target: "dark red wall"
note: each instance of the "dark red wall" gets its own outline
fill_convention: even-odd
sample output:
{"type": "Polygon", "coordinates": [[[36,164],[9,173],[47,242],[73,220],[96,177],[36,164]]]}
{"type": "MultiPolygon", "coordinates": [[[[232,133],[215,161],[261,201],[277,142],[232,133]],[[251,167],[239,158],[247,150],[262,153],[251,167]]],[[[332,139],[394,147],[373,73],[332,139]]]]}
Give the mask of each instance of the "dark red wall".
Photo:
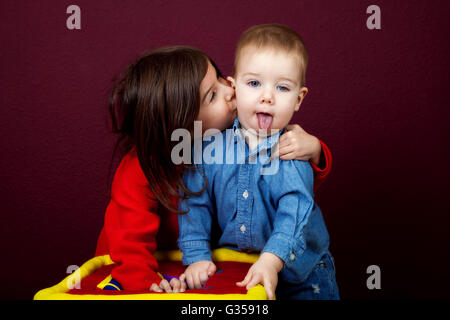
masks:
{"type": "Polygon", "coordinates": [[[186,44],[199,47],[212,56],[227,75],[231,72],[235,44],[241,32],[253,24],[275,22],[286,24],[300,32],[311,54],[307,77],[308,95],[295,119],[308,131],[324,140],[332,148],[334,163],[332,174],[317,196],[329,228],[342,299],[399,298],[449,298],[449,180],[448,122],[449,20],[449,1],[319,1],[315,0],[275,1],[167,1],[4,1],[0,3],[1,76],[0,159],[1,265],[1,297],[12,299],[30,299],[37,290],[54,284],[64,278],[68,265],[79,265],[92,256],[108,199],[108,169],[114,138],[107,126],[106,95],[112,79],[127,63],[149,47],[173,44],[186,44]],[[68,30],[66,9],[71,3],[81,7],[81,30],[68,30]],[[381,7],[381,30],[368,30],[366,9],[371,3],[381,7]],[[381,290],[368,290],[366,268],[373,263],[381,268],[381,290]]]}

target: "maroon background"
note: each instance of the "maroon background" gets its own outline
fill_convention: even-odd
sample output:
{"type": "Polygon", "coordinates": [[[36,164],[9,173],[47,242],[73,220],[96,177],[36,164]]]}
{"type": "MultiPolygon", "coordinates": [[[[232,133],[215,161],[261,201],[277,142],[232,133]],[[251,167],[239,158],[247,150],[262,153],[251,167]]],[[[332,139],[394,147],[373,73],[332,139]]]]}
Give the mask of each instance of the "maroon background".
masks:
{"type": "Polygon", "coordinates": [[[309,132],[323,139],[332,149],[334,160],[332,174],[317,196],[330,231],[341,296],[346,299],[401,298],[449,298],[449,170],[448,131],[449,11],[448,1],[230,1],[215,2],[165,1],[4,1],[0,3],[1,30],[1,98],[0,137],[2,153],[0,160],[1,262],[0,287],[1,297],[11,299],[30,299],[37,290],[54,284],[63,278],[69,265],[79,265],[92,256],[108,199],[108,169],[114,138],[107,127],[106,96],[112,79],[127,63],[149,47],[173,44],[186,44],[199,47],[212,56],[227,75],[231,72],[235,44],[241,32],[253,24],[277,22],[291,26],[303,36],[311,55],[306,84],[310,91],[295,119],[309,132]],[[66,8],[71,4],[80,5],[82,30],[66,29],[66,8]],[[368,290],[366,269],[371,263],[381,267],[381,290],[368,290]],[[366,9],[372,3],[381,7],[381,30],[368,30],[366,9]]]}

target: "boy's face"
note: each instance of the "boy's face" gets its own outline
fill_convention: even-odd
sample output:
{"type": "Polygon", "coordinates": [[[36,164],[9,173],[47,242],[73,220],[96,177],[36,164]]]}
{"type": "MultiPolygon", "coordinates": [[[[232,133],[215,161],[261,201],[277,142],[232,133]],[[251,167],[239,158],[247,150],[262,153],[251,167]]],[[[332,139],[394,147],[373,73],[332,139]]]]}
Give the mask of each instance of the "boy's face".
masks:
{"type": "Polygon", "coordinates": [[[289,122],[294,112],[298,110],[303,99],[307,93],[307,88],[301,86],[301,65],[300,58],[293,54],[286,53],[280,50],[259,49],[251,48],[244,48],[240,55],[234,79],[230,77],[229,79],[235,88],[237,110],[240,123],[246,129],[253,129],[261,135],[270,135],[284,128],[289,122]]]}

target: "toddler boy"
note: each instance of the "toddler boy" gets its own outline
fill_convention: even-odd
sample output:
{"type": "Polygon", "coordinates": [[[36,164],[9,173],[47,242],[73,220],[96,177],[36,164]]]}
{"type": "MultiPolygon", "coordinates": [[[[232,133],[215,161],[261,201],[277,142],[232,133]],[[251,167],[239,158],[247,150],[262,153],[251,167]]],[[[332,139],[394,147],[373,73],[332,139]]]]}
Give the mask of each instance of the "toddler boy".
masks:
{"type": "MultiPolygon", "coordinates": [[[[284,161],[270,157],[282,131],[299,108],[308,91],[304,85],[308,55],[302,39],[295,31],[283,25],[271,24],[255,26],[244,32],[237,45],[233,76],[228,78],[235,90],[238,116],[231,132],[217,134],[214,139],[223,139],[223,162],[199,165],[207,180],[206,190],[199,196],[193,196],[180,203],[180,210],[189,210],[188,214],[179,216],[180,235],[178,243],[183,255],[183,263],[189,266],[180,278],[187,281],[190,288],[200,288],[217,269],[211,259],[210,245],[212,224],[217,223],[222,233],[216,245],[246,252],[260,252],[260,258],[252,265],[243,281],[236,283],[249,289],[258,283],[263,284],[269,299],[274,298],[275,289],[280,299],[339,299],[331,255],[328,251],[329,237],[320,209],[313,201],[313,174],[309,163],[295,160],[284,161]],[[241,160],[230,163],[230,154],[241,160]]],[[[183,179],[188,189],[196,191],[202,189],[205,179],[197,170],[186,172],[183,179]]]]}

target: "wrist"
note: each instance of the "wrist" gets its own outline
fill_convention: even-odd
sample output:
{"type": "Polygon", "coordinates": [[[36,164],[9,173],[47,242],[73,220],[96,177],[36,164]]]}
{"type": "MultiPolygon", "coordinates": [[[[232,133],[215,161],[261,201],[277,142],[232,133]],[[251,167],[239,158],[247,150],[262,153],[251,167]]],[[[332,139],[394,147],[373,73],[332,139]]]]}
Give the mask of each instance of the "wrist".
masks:
{"type": "Polygon", "coordinates": [[[284,261],[281,258],[274,254],[270,252],[263,252],[260,257],[260,260],[264,261],[264,265],[265,264],[271,265],[275,269],[277,273],[281,271],[284,265],[284,261]]]}
{"type": "Polygon", "coordinates": [[[314,136],[312,136],[314,145],[314,151],[311,158],[311,160],[317,167],[320,163],[320,160],[322,149],[319,139],[314,136]]]}

